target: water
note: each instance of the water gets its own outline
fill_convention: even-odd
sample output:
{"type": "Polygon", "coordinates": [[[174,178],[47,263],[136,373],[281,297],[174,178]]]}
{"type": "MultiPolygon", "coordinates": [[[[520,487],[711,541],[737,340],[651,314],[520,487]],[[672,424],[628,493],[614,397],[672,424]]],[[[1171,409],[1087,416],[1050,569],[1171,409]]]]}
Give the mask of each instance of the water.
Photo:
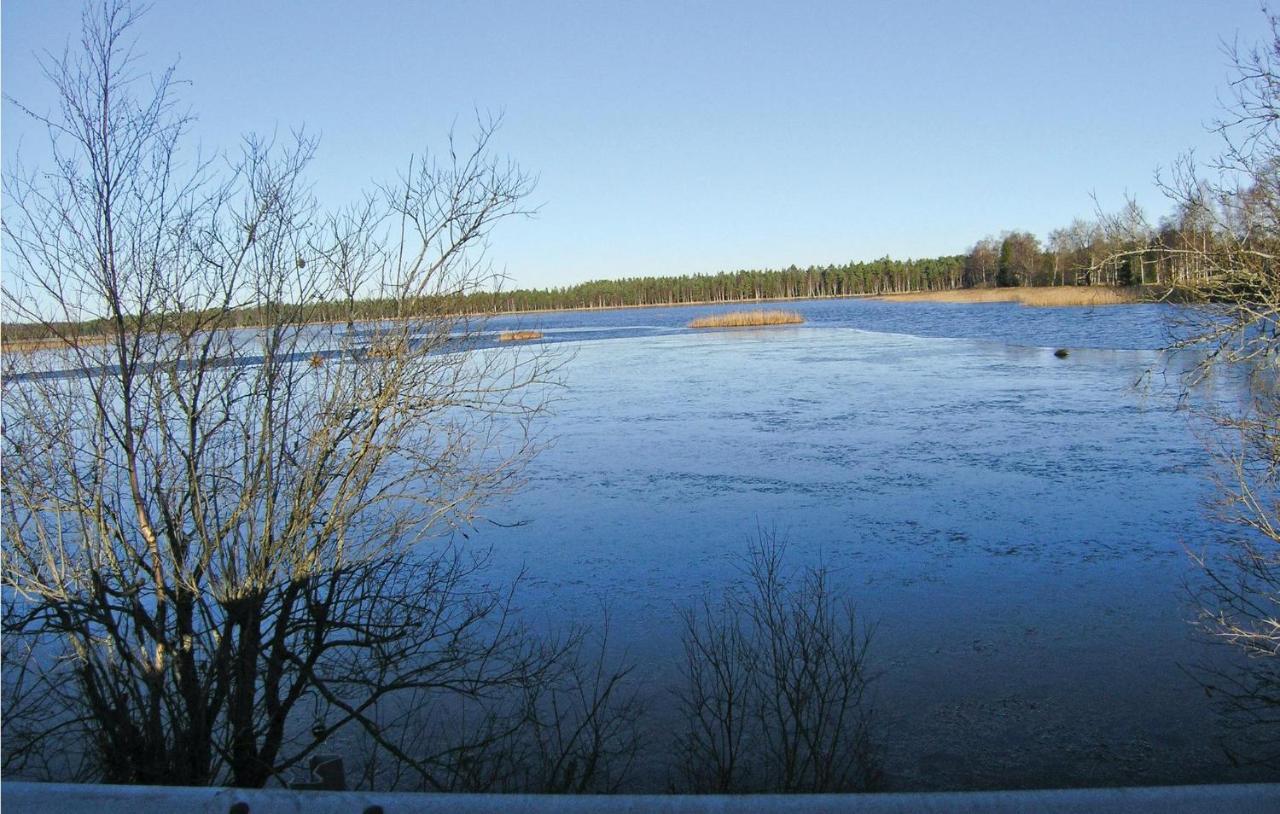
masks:
{"type": "MultiPolygon", "coordinates": [[[[1197,576],[1187,554],[1226,534],[1203,511],[1210,496],[1204,447],[1176,405],[1178,367],[1188,360],[1149,349],[1166,341],[1160,306],[1048,310],[1006,305],[949,305],[824,301],[789,304],[809,319],[805,326],[697,333],[680,326],[708,309],[645,309],[505,318],[502,323],[568,335],[587,330],[593,338],[566,345],[565,387],[543,433],[555,443],[529,467],[527,488],[489,513],[502,526],[482,525],[472,542],[492,546],[499,571],[528,570],[521,603],[534,620],[553,625],[611,615],[612,635],[639,664],[638,679],[657,689],[671,682],[678,651],[675,610],[735,579],[748,539],[763,525],[789,538],[793,563],[825,561],[876,629],[873,649],[888,782],[892,788],[958,788],[1233,781],[1269,776],[1230,767],[1213,741],[1219,723],[1203,692],[1182,668],[1225,655],[1195,639],[1186,587],[1197,576]],[[1073,348],[1066,360],[1053,357],[1055,345],[1073,348]]],[[[669,715],[669,697],[655,689],[657,716],[669,715]]]]}
{"type": "MultiPolygon", "coordinates": [[[[541,346],[596,340],[690,335],[688,322],[702,316],[744,309],[774,308],[800,312],[809,327],[846,328],[938,338],[977,338],[1019,346],[1156,349],[1170,345],[1176,335],[1170,328],[1179,306],[1155,304],[1097,308],[1029,308],[1013,303],[956,304],[952,303],[896,303],[870,299],[828,299],[755,304],[735,304],[530,313],[475,320],[464,327],[469,333],[443,345],[442,350],[495,348],[504,344],[498,338],[504,330],[535,330],[542,333],[541,346]]],[[[109,346],[85,348],[86,365],[68,352],[52,349],[21,355],[21,370],[11,357],[4,374],[10,380],[58,378],[115,371],[114,357],[109,346]]],[[[355,326],[350,337],[344,325],[324,325],[309,329],[293,359],[303,363],[315,356],[325,359],[361,352],[373,330],[365,326],[355,326]]],[[[223,363],[240,366],[258,364],[262,358],[251,354],[254,329],[235,331],[245,349],[223,363]]]]}
{"type": "Polygon", "coordinates": [[[709,314],[756,308],[772,308],[800,312],[809,327],[853,328],[881,333],[898,333],[924,337],[981,339],[1019,346],[1130,349],[1156,349],[1168,346],[1172,339],[1170,318],[1178,313],[1179,306],[1155,304],[1091,308],[1032,308],[1013,303],[962,304],[923,302],[899,303],[870,299],[829,299],[768,303],[620,309],[597,311],[532,313],[492,319],[487,327],[494,331],[528,328],[543,331],[548,342],[609,338],[636,338],[686,334],[688,321],[709,314]]]}
{"type": "MultiPolygon", "coordinates": [[[[496,346],[498,330],[543,330],[541,346],[564,362],[554,412],[540,427],[549,447],[530,465],[526,488],[491,508],[466,544],[493,548],[495,578],[527,573],[517,602],[534,625],[553,627],[611,617],[611,640],[639,665],[633,676],[651,697],[652,748],[665,752],[678,650],[677,610],[737,579],[748,540],[763,526],[789,539],[791,563],[827,563],[875,631],[876,701],[889,788],[918,789],[1279,780],[1276,769],[1232,769],[1215,743],[1220,724],[1205,694],[1183,668],[1231,656],[1196,639],[1186,585],[1198,577],[1188,554],[1227,534],[1203,509],[1212,494],[1202,438],[1176,409],[1179,375],[1191,359],[1156,350],[1170,342],[1170,305],[1040,310],[1004,303],[968,305],[828,299],[775,305],[805,315],[804,326],[701,332],[684,327],[692,318],[741,305],[516,315],[489,320],[478,346],[496,346]]],[[[1215,380],[1210,398],[1235,398],[1239,384],[1215,380]]],[[[342,328],[317,328],[312,346],[323,351],[342,328]]],[[[79,375],[51,364],[29,375],[79,375]]]]}

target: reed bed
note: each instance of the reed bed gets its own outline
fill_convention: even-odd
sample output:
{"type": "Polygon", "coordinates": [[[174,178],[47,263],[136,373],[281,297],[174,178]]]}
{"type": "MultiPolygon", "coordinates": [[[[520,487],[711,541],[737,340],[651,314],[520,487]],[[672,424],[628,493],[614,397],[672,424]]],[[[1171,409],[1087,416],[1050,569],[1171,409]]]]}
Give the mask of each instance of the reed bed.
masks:
{"type": "MultiPolygon", "coordinates": [[[[58,337],[42,337],[38,338],[4,339],[0,340],[0,353],[32,353],[43,350],[69,347],[68,341],[58,337]]],[[[78,346],[83,347],[106,344],[110,338],[105,335],[86,335],[69,340],[78,346]]]]}
{"type": "Polygon", "coordinates": [[[697,329],[704,328],[754,327],[797,324],[803,323],[804,319],[799,313],[777,310],[752,310],[719,314],[695,319],[688,323],[688,327],[697,329]]]}
{"type": "Polygon", "coordinates": [[[1128,304],[1146,301],[1142,289],[1104,286],[1058,286],[1050,287],[971,289],[884,295],[877,298],[886,301],[921,301],[963,303],[1013,302],[1032,307],[1071,307],[1128,304]]]}
{"type": "Polygon", "coordinates": [[[498,338],[500,342],[507,342],[528,341],[537,340],[543,338],[543,332],[532,330],[515,330],[513,331],[504,331],[500,333],[498,338]]]}

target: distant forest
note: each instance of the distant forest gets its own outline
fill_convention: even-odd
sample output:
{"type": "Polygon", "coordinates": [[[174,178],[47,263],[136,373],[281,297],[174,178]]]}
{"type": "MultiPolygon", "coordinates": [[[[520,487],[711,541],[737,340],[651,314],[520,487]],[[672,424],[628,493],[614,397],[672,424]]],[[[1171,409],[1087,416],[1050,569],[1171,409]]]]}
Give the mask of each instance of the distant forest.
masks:
{"type": "Polygon", "coordinates": [[[863,294],[956,288],[963,285],[966,256],[959,255],[919,260],[886,259],[802,268],[750,270],[678,276],[652,276],[594,280],[566,287],[546,289],[522,289],[492,293],[473,293],[467,297],[468,310],[481,312],[664,305],[710,302],[733,302],[772,299],[835,297],[863,294]]]}
{"type": "Polygon", "coordinates": [[[1139,210],[1131,205],[1121,212],[1091,221],[1079,220],[1050,233],[1045,243],[1026,231],[1013,231],[980,240],[965,254],[910,260],[883,259],[840,264],[674,276],[653,276],[595,280],[565,287],[468,294],[466,301],[468,311],[493,313],[574,308],[597,308],[865,295],[1008,286],[1157,286],[1172,288],[1201,278],[1204,253],[1218,239],[1201,212],[1188,211],[1165,219],[1156,227],[1149,226],[1139,210]]]}
{"type": "MultiPolygon", "coordinates": [[[[486,314],[581,308],[604,308],[832,297],[1011,286],[1149,286],[1168,290],[1203,279],[1215,245],[1232,239],[1214,229],[1208,211],[1189,207],[1152,227],[1133,204],[1121,212],[1092,221],[1079,220],[1050,233],[1045,243],[1026,231],[1011,231],[977,241],[967,253],[933,258],[898,260],[888,258],[831,265],[731,271],[709,274],[652,276],[594,280],[558,288],[459,292],[424,304],[439,313],[486,314]]],[[[297,310],[297,320],[314,322],[348,322],[396,317],[396,301],[350,296],[299,304],[271,306],[297,310]]],[[[7,343],[60,335],[94,336],[102,331],[104,324],[96,320],[73,324],[5,324],[2,329],[7,343]]],[[[218,320],[223,327],[261,325],[265,315],[244,308],[218,320]]]]}

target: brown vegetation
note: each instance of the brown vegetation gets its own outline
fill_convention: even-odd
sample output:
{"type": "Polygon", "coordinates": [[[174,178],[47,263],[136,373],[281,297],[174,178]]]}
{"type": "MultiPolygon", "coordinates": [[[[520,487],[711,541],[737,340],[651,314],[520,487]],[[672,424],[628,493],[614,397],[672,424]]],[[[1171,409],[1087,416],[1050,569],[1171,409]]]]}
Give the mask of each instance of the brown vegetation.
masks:
{"type": "Polygon", "coordinates": [[[788,311],[772,310],[755,310],[724,313],[695,319],[688,323],[688,327],[697,329],[704,328],[754,327],[803,323],[804,319],[800,314],[788,311]]]}
{"type": "Polygon", "coordinates": [[[498,338],[500,342],[528,341],[541,339],[543,336],[543,332],[532,330],[515,330],[501,332],[498,338]]]}
{"type": "Polygon", "coordinates": [[[55,336],[35,338],[0,339],[0,353],[30,353],[47,349],[57,349],[66,348],[71,342],[80,347],[107,343],[108,338],[105,334],[95,336],[80,336],[70,340],[55,336]]]}
{"type": "Polygon", "coordinates": [[[1035,307],[1069,307],[1132,304],[1150,299],[1140,287],[1085,286],[1067,286],[1063,287],[1015,287],[921,292],[880,296],[876,299],[891,301],[920,301],[964,303],[1013,302],[1035,307]]]}

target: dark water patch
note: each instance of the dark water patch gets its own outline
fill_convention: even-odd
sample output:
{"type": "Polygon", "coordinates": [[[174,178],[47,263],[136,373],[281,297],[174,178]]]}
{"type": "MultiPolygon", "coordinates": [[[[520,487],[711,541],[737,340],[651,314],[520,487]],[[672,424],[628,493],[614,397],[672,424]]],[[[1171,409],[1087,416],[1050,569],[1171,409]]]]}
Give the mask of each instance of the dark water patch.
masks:
{"type": "Polygon", "coordinates": [[[679,607],[737,577],[734,561],[759,523],[790,537],[794,561],[830,563],[836,585],[850,592],[864,618],[879,622],[874,659],[885,670],[876,701],[888,724],[888,770],[892,786],[921,788],[1173,781],[1179,774],[1222,780],[1236,776],[1210,744],[1216,718],[1203,694],[1178,667],[1202,655],[1187,625],[1186,584],[1194,575],[1183,545],[1215,540],[1216,524],[1202,512],[1204,451],[1169,392],[1132,386],[1163,358],[1152,351],[1072,351],[1070,376],[1045,350],[1012,350],[988,342],[940,341],[813,326],[784,337],[657,337],[638,342],[582,343],[569,368],[566,396],[550,430],[561,439],[534,467],[530,489],[501,509],[510,516],[537,518],[530,527],[486,535],[511,563],[527,562],[544,581],[526,604],[557,618],[587,619],[608,601],[615,624],[654,682],[668,680],[680,648],[673,632],[679,607]],[[1143,744],[1166,744],[1173,735],[1185,745],[1151,754],[1143,744]],[[894,364],[872,364],[888,345],[894,364]]]}

